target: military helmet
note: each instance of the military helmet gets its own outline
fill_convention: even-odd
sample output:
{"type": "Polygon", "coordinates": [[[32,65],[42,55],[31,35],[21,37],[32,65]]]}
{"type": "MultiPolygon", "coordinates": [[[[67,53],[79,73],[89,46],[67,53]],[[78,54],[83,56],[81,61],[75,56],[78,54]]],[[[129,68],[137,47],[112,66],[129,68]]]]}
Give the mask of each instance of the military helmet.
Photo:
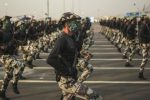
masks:
{"type": "Polygon", "coordinates": [[[12,18],[11,16],[5,16],[0,20],[4,21],[12,18]]]}
{"type": "Polygon", "coordinates": [[[59,21],[59,24],[63,24],[65,22],[78,19],[82,19],[81,18],[80,16],[70,12],[67,12],[63,14],[59,21]]]}

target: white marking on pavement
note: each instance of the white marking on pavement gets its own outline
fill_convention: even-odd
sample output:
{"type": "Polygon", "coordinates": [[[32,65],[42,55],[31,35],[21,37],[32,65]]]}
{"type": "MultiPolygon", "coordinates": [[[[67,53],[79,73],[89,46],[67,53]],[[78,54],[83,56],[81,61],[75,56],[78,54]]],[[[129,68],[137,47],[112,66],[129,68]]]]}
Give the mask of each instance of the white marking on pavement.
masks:
{"type": "MultiPolygon", "coordinates": [[[[121,61],[128,60],[126,59],[118,59],[120,58],[111,59],[105,58],[107,59],[90,59],[93,61],[98,61],[102,60],[109,61],[117,61],[117,60],[121,61]]],[[[134,60],[143,60],[141,59],[131,59],[134,60]]],[[[150,60],[149,58],[148,60],[150,60]]]]}
{"type": "Polygon", "coordinates": [[[105,49],[103,50],[110,49],[114,49],[118,50],[115,48],[91,48],[88,50],[94,50],[92,49],[97,50],[102,50],[105,49]]]}
{"type": "MultiPolygon", "coordinates": [[[[134,70],[137,70],[141,67],[94,67],[94,70],[113,70],[111,69],[118,70],[126,70],[124,69],[128,70],[130,69],[134,70]]],[[[51,67],[34,67],[34,69],[52,69],[53,71],[53,68],[51,67]]],[[[150,68],[145,68],[146,70],[150,70],[150,68]]]]}
{"type": "MultiPolygon", "coordinates": [[[[119,54],[123,55],[121,53],[117,52],[107,52],[109,53],[103,52],[98,53],[100,52],[93,52],[95,53],[91,53],[96,55],[103,54],[119,54]]],[[[40,55],[49,55],[49,53],[40,53],[40,55]]]]}
{"type": "Polygon", "coordinates": [[[97,47],[102,46],[110,46],[116,48],[112,45],[100,45],[102,44],[98,45],[94,44],[96,45],[92,45],[91,47],[95,46],[99,46],[97,47]]]}
{"type": "Polygon", "coordinates": [[[100,41],[94,41],[95,43],[104,42],[108,42],[109,44],[108,40],[102,40],[100,41]]]}
{"type": "Polygon", "coordinates": [[[113,52],[109,53],[108,51],[108,53],[104,52],[98,53],[100,52],[94,52],[96,53],[91,53],[95,55],[106,54],[106,55],[109,54],[118,54],[123,55],[121,53],[117,52],[113,52]]]}
{"type": "MultiPolygon", "coordinates": [[[[94,84],[150,84],[150,81],[86,81],[83,83],[94,84]]],[[[19,80],[20,83],[58,83],[56,81],[44,80],[19,80]]],[[[3,80],[0,80],[1,83],[3,80]]]]}
{"type": "Polygon", "coordinates": [[[46,74],[47,73],[43,73],[40,78],[40,79],[44,79],[44,77],[46,74]]]}
{"type": "MultiPolygon", "coordinates": [[[[117,60],[121,61],[125,61],[127,59],[123,59],[119,58],[121,59],[117,58],[111,59],[105,58],[107,59],[91,59],[91,61],[105,61],[103,60],[108,61],[117,61],[117,60]]],[[[36,59],[37,61],[40,60],[47,60],[45,59],[36,59]]],[[[136,61],[137,60],[143,60],[141,59],[131,59],[136,61]]],[[[18,59],[21,60],[23,59],[18,59]]],[[[149,58],[148,60],[150,60],[149,58]]]]}

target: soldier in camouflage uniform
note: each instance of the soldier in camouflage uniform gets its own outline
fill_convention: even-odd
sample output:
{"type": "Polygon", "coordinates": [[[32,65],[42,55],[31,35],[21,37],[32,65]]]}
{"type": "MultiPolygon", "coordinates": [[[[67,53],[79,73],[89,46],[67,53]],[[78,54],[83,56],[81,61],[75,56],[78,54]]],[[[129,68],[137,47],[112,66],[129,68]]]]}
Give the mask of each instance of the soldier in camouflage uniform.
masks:
{"type": "Polygon", "coordinates": [[[24,63],[28,66],[28,67],[33,68],[34,66],[32,63],[34,59],[33,52],[34,54],[33,49],[33,48],[29,42],[28,46],[20,46],[19,50],[20,49],[22,51],[23,55],[22,55],[24,63]]]}
{"type": "Polygon", "coordinates": [[[76,49],[75,42],[72,37],[74,33],[72,33],[80,28],[80,23],[77,21],[80,17],[78,15],[68,12],[66,13],[64,13],[59,22],[60,22],[61,25],[63,25],[63,29],[62,36],[59,38],[57,40],[54,47],[51,52],[47,60],[47,63],[53,67],[55,68],[56,76],[56,81],[57,81],[59,86],[62,91],[63,95],[61,99],[62,100],[74,100],[74,98],[72,97],[76,96],[86,100],[100,100],[103,98],[100,98],[98,94],[93,90],[82,83],[81,82],[77,82],[77,70],[75,66],[73,66],[74,64],[75,57],[76,53],[76,49]]]}
{"type": "Polygon", "coordinates": [[[148,54],[150,47],[150,19],[146,17],[145,17],[141,23],[138,36],[141,49],[142,53],[142,57],[143,57],[140,67],[139,77],[138,75],[138,77],[143,80],[147,80],[146,79],[143,74],[144,73],[144,69],[146,64],[148,60],[149,55],[148,54]]]}
{"type": "Polygon", "coordinates": [[[3,80],[0,92],[0,98],[4,98],[3,99],[7,98],[5,94],[9,83],[12,78],[13,80],[12,85],[14,93],[18,94],[20,93],[17,87],[18,81],[23,72],[25,67],[24,63],[23,63],[19,61],[15,58],[11,56],[7,55],[4,55],[1,57],[1,61],[4,65],[5,71],[4,80],[3,80]],[[14,71],[15,73],[13,76],[14,71]]]}
{"type": "Polygon", "coordinates": [[[3,22],[2,26],[3,24],[2,29],[4,34],[3,35],[3,42],[6,43],[7,43],[11,40],[12,36],[12,25],[10,19],[12,17],[8,16],[6,16],[3,18],[3,22]]]}
{"type": "Polygon", "coordinates": [[[78,60],[78,62],[76,66],[78,70],[82,72],[80,76],[78,78],[78,82],[82,82],[86,80],[91,74],[93,71],[93,67],[89,62],[89,61],[92,57],[93,55],[87,51],[82,49],[80,52],[80,56],[81,56],[78,60]]]}
{"type": "Polygon", "coordinates": [[[128,43],[125,50],[126,50],[125,53],[127,57],[126,63],[125,66],[131,66],[130,62],[132,59],[135,53],[136,49],[136,39],[135,41],[136,37],[136,18],[133,18],[129,23],[128,27],[127,28],[127,32],[126,30],[127,34],[126,40],[127,38],[127,43],[128,43]],[[130,48],[131,52],[129,50],[130,48]],[[128,57],[127,55],[128,53],[128,57]]]}

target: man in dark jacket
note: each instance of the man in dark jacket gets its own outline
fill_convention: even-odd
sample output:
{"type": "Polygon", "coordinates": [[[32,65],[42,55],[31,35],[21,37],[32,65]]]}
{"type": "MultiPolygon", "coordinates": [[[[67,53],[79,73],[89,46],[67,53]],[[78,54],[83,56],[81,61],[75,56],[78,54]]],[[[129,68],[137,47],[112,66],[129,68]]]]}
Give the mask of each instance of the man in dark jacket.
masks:
{"type": "Polygon", "coordinates": [[[127,32],[126,30],[127,34],[126,38],[127,40],[126,52],[126,56],[129,52],[129,56],[128,54],[125,66],[127,66],[127,67],[132,65],[130,65],[130,61],[131,61],[133,56],[134,56],[136,49],[136,40],[135,42],[136,34],[136,18],[133,18],[130,22],[127,28],[127,32]],[[130,51],[131,49],[131,53],[130,51]]]}
{"type": "Polygon", "coordinates": [[[141,22],[141,23],[138,36],[140,44],[142,51],[142,57],[143,57],[140,67],[139,78],[143,80],[145,80],[146,79],[143,74],[144,72],[144,68],[148,60],[148,54],[150,47],[150,20],[148,18],[144,18],[143,22],[141,22]]]}
{"type": "Polygon", "coordinates": [[[54,67],[56,74],[56,81],[57,81],[59,86],[62,91],[63,95],[61,98],[61,100],[74,100],[74,96],[78,96],[87,100],[102,100],[97,98],[100,96],[91,89],[79,82],[77,82],[77,70],[74,63],[76,62],[77,50],[78,49],[76,45],[75,39],[73,38],[75,34],[75,33],[81,26],[79,21],[77,20],[81,18],[77,15],[73,13],[67,12],[68,13],[64,13],[59,22],[62,26],[63,27],[62,31],[62,36],[59,38],[57,40],[54,47],[51,52],[47,60],[47,63],[53,67],[54,67]]]}

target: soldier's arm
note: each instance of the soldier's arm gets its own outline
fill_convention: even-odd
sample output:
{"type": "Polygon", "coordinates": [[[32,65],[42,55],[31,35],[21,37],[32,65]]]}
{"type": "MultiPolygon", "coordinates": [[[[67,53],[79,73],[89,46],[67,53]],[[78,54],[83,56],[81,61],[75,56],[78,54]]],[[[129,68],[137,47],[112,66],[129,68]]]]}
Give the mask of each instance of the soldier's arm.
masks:
{"type": "Polygon", "coordinates": [[[67,75],[68,74],[70,74],[69,68],[70,66],[68,62],[66,61],[65,60],[62,56],[63,50],[64,50],[65,42],[64,38],[59,38],[56,42],[54,47],[51,52],[47,60],[47,63],[52,66],[55,67],[55,68],[57,71],[67,75]]]}

